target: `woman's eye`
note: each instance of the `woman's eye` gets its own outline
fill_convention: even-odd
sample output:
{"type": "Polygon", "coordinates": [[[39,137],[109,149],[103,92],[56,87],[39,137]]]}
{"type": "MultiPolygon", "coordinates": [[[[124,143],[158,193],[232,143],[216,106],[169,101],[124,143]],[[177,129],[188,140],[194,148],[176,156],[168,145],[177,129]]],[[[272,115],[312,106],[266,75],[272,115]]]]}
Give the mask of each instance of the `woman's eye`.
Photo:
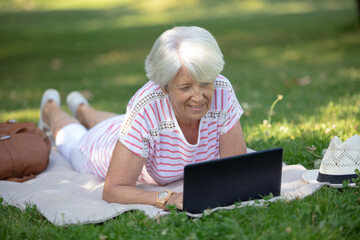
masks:
{"type": "Polygon", "coordinates": [[[187,90],[191,88],[188,86],[180,88],[182,90],[187,90]]]}
{"type": "Polygon", "coordinates": [[[199,85],[203,86],[207,86],[211,84],[212,83],[204,82],[199,85]]]}

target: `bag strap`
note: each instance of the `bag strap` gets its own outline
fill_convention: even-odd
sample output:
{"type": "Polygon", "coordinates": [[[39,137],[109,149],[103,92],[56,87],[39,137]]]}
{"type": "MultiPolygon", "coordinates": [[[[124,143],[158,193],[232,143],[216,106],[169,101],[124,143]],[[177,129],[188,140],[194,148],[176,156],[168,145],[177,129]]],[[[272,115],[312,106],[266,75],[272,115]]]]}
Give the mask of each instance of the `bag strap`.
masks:
{"type": "Polygon", "coordinates": [[[11,135],[6,135],[1,137],[1,140],[4,145],[7,149],[11,156],[14,173],[14,176],[23,176],[23,163],[22,159],[18,153],[18,150],[16,146],[12,141],[11,135]]]}
{"type": "Polygon", "coordinates": [[[24,182],[29,180],[35,178],[35,175],[33,174],[28,175],[30,176],[18,177],[19,178],[13,177],[5,179],[7,181],[20,182],[24,182]]]}

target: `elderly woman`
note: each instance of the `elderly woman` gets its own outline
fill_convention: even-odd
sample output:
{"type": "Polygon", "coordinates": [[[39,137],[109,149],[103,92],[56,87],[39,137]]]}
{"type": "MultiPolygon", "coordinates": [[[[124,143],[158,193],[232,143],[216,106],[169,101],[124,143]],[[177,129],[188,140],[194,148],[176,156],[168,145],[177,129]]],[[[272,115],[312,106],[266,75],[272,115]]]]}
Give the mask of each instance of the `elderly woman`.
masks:
{"type": "Polygon", "coordinates": [[[168,203],[182,210],[183,194],[169,191],[157,192],[145,191],[135,187],[137,183],[150,183],[164,185],[183,178],[184,166],[190,163],[204,161],[246,153],[246,147],[239,118],[243,113],[229,80],[220,74],[224,65],[223,56],[215,39],[207,30],[197,27],[176,27],[164,32],[156,41],[145,62],[146,75],[150,80],[136,92],[129,102],[125,116],[94,110],[79,92],[72,92],[67,97],[67,103],[74,117],[70,116],[61,109],[59,93],[53,89],[47,90],[42,97],[39,127],[46,129],[50,129],[54,136],[56,145],[60,153],[71,162],[75,170],[93,174],[106,179],[102,198],[109,202],[128,204],[147,204],[162,208],[168,203]]]}

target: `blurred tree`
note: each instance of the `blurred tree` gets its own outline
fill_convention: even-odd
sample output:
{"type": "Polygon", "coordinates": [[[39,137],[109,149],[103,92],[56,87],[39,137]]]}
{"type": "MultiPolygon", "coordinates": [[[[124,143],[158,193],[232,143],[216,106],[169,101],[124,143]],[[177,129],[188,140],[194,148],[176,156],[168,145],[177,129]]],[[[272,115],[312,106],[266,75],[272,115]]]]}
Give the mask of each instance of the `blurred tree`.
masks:
{"type": "Polygon", "coordinates": [[[360,25],[360,0],[356,0],[357,6],[358,18],[358,22],[360,25]]]}

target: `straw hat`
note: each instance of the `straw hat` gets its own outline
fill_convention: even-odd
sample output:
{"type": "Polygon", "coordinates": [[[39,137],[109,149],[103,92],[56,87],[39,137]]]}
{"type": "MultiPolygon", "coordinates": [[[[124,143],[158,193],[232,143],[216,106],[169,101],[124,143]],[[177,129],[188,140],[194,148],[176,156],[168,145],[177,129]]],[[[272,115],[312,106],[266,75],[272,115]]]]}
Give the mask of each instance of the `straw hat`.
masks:
{"type": "MultiPolygon", "coordinates": [[[[344,180],[349,180],[352,182],[352,178],[357,178],[358,176],[355,172],[356,168],[360,170],[360,135],[354,135],[343,143],[340,139],[336,136],[332,139],[326,152],[321,162],[319,170],[309,170],[303,173],[302,177],[306,182],[311,183],[323,183],[335,187],[341,187],[344,180]]],[[[354,186],[354,183],[349,184],[354,186]]]]}

